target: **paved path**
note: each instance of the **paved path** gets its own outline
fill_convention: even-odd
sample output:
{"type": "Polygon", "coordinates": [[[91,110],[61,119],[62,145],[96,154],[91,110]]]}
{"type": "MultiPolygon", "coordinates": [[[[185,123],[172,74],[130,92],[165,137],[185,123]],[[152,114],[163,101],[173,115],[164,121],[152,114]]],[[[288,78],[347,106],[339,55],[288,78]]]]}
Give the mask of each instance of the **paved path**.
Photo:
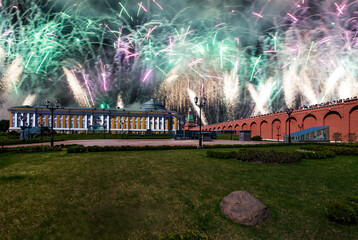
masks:
{"type": "MultiPolygon", "coordinates": [[[[173,145],[198,145],[198,140],[184,140],[162,139],[95,139],[91,140],[71,140],[55,142],[55,145],[66,144],[64,145],[71,144],[80,144],[86,146],[95,146],[93,145],[102,146],[146,146],[146,145],[150,146],[173,145]]],[[[269,142],[242,141],[233,140],[215,140],[211,141],[203,141],[204,148],[206,144],[207,145],[225,144],[229,145],[238,144],[264,144],[269,142]]],[[[9,145],[4,147],[32,146],[37,145],[50,145],[50,141],[45,143],[28,144],[20,145],[9,145]]]]}

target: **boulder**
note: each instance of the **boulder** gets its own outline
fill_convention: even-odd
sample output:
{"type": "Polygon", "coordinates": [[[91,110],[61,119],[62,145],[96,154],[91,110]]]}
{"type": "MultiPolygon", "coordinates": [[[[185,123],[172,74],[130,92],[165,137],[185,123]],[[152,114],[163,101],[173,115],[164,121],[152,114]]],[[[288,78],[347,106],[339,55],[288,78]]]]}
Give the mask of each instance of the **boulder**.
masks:
{"type": "Polygon", "coordinates": [[[271,219],[272,215],[271,211],[261,202],[249,193],[245,191],[236,191],[231,193],[222,200],[220,204],[221,209],[224,215],[228,218],[237,223],[252,226],[256,225],[260,223],[271,219]]]}

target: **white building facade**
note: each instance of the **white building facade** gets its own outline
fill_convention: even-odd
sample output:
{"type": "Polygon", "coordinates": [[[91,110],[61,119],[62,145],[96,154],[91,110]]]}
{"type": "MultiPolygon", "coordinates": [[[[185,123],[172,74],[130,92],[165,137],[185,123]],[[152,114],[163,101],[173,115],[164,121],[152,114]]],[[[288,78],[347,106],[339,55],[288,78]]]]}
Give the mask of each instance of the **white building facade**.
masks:
{"type": "Polygon", "coordinates": [[[20,131],[24,127],[47,127],[51,128],[53,123],[53,130],[60,133],[87,133],[99,129],[113,133],[119,133],[128,132],[141,134],[150,131],[156,133],[167,133],[182,129],[184,122],[183,116],[173,111],[166,110],[162,104],[154,99],[151,100],[142,105],[141,109],[117,108],[111,108],[107,109],[95,108],[54,107],[38,106],[22,106],[12,107],[8,109],[10,116],[10,131],[20,131]]]}

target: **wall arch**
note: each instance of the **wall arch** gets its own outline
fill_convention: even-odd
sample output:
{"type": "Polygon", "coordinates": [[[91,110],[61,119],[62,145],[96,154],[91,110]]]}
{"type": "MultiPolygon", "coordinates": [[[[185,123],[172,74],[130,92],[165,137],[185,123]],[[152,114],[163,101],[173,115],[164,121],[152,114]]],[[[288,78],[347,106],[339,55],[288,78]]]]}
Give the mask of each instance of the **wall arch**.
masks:
{"type": "Polygon", "coordinates": [[[216,129],[216,127],[213,127],[213,131],[217,130],[216,129]]]}
{"type": "Polygon", "coordinates": [[[295,117],[291,117],[286,120],[285,129],[285,133],[286,135],[289,134],[289,119],[291,123],[290,124],[290,132],[293,133],[301,130],[300,129],[298,126],[298,123],[296,118],[295,117]]]}
{"type": "Polygon", "coordinates": [[[341,124],[342,118],[339,112],[334,111],[330,111],[324,116],[323,125],[325,126],[329,126],[329,138],[330,140],[334,140],[333,138],[333,134],[337,132],[343,133],[344,131],[344,129],[342,123],[341,124]]]}
{"type": "Polygon", "coordinates": [[[283,139],[282,138],[283,133],[282,135],[283,130],[281,124],[282,126],[281,120],[276,118],[276,119],[273,120],[271,126],[271,139],[277,139],[278,136],[277,136],[279,133],[279,139],[283,139]]]}
{"type": "Polygon", "coordinates": [[[251,134],[252,138],[254,136],[260,135],[260,132],[258,127],[256,123],[257,122],[252,122],[250,125],[251,134]]]}
{"type": "Polygon", "coordinates": [[[315,116],[312,114],[307,114],[303,119],[303,129],[306,129],[317,126],[317,120],[316,116],[315,116]]]}
{"type": "Polygon", "coordinates": [[[226,126],[223,126],[222,130],[226,130],[226,126]]]}
{"type": "Polygon", "coordinates": [[[222,128],[218,127],[217,130],[220,130],[222,128]]]}
{"type": "Polygon", "coordinates": [[[270,134],[269,125],[267,121],[265,120],[263,120],[260,124],[260,136],[264,139],[268,139],[270,138],[270,134]]]}
{"type": "Polygon", "coordinates": [[[242,130],[249,130],[249,127],[245,122],[242,126],[242,130]]]}
{"type": "Polygon", "coordinates": [[[354,133],[358,135],[358,105],[354,107],[350,110],[349,117],[349,133],[354,133]]]}
{"type": "Polygon", "coordinates": [[[239,130],[239,125],[237,123],[234,128],[236,133],[237,134],[239,130]]]}

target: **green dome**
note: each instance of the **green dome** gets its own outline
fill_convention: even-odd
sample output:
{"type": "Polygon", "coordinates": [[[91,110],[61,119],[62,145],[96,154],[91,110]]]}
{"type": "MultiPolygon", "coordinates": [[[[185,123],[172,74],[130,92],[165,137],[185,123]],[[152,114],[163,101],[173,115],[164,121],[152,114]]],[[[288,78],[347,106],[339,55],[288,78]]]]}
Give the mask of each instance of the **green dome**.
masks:
{"type": "Polygon", "coordinates": [[[155,99],[152,99],[148,101],[143,104],[140,108],[143,109],[165,109],[164,105],[159,101],[155,99]]]}

